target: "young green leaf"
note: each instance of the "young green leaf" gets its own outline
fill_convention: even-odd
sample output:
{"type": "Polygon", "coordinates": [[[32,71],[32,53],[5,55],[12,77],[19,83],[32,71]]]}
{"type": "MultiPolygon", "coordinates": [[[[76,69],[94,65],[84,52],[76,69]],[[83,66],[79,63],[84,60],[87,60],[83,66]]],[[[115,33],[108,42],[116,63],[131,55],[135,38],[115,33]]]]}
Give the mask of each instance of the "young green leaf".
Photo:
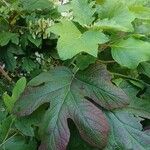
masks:
{"type": "Polygon", "coordinates": [[[62,60],[70,59],[76,55],[77,54],[83,52],[85,52],[95,57],[97,57],[98,49],[98,44],[102,44],[107,42],[108,40],[107,36],[101,32],[92,30],[87,31],[83,33],[81,33],[77,27],[76,27],[72,21],[63,21],[60,23],[56,24],[50,28],[50,31],[58,35],[60,35],[60,37],[58,40],[57,46],[58,52],[59,55],[62,60]]]}
{"type": "Polygon", "coordinates": [[[9,96],[6,91],[3,95],[3,99],[6,106],[9,112],[11,112],[13,108],[15,103],[19,98],[20,96],[23,92],[26,86],[26,80],[23,76],[22,78],[18,80],[12,92],[12,96],[9,96]]]}
{"type": "Polygon", "coordinates": [[[70,118],[74,121],[83,139],[92,145],[101,148],[105,146],[107,142],[108,125],[102,112],[94,105],[86,99],[91,99],[100,105],[108,109],[112,109],[126,106],[128,103],[128,98],[122,90],[116,87],[111,83],[111,79],[109,74],[106,69],[103,65],[96,65],[98,66],[93,66],[89,69],[80,72],[75,75],[68,69],[64,67],[59,67],[46,73],[46,72],[41,74],[29,82],[28,87],[20,99],[15,105],[14,112],[20,116],[29,115],[41,105],[45,103],[50,103],[50,107],[47,111],[45,115],[41,125],[40,132],[42,143],[39,149],[56,149],[60,150],[65,149],[68,143],[70,134],[67,123],[67,119],[70,118]]]}
{"type": "Polygon", "coordinates": [[[92,24],[92,22],[93,22],[95,18],[93,16],[96,11],[96,9],[91,7],[95,6],[94,5],[94,3],[92,2],[89,3],[89,0],[72,0],[71,2],[71,6],[73,11],[74,21],[75,21],[84,26],[92,24]]]}
{"type": "Polygon", "coordinates": [[[113,57],[115,61],[117,61],[120,65],[125,66],[131,69],[132,69],[136,68],[139,64],[141,62],[145,61],[150,60],[150,43],[140,40],[132,38],[127,38],[129,39],[118,41],[116,44],[112,45],[112,49],[111,52],[113,57]]]}
{"type": "Polygon", "coordinates": [[[95,22],[94,27],[94,28],[99,29],[117,30],[126,32],[133,31],[133,28],[131,22],[134,21],[135,17],[132,12],[129,11],[128,7],[121,2],[122,1],[114,0],[105,0],[105,2],[100,5],[99,4],[98,14],[100,19],[98,20],[100,21],[95,22]]]}

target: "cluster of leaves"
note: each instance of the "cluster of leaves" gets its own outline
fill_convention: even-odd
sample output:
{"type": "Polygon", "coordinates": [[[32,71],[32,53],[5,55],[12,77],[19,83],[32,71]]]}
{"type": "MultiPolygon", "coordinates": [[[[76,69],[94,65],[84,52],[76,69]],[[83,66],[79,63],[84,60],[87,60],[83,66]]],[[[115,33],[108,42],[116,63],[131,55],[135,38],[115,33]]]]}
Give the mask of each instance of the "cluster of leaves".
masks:
{"type": "Polygon", "coordinates": [[[105,150],[150,150],[150,46],[150,4],[149,0],[71,0],[65,3],[54,0],[0,0],[0,71],[1,75],[0,82],[0,149],[5,150],[17,149],[18,150],[63,150],[67,149],[72,150],[96,150],[100,149],[105,150]]]}

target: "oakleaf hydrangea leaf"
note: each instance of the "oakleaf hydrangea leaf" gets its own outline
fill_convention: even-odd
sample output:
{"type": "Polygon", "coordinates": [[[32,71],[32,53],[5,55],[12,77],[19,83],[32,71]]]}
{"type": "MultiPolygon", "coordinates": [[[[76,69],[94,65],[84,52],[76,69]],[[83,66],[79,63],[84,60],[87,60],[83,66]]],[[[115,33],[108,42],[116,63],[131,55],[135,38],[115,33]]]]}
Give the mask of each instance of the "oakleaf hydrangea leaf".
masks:
{"type": "Polygon", "coordinates": [[[107,109],[112,109],[126,106],[128,103],[128,98],[124,92],[119,88],[115,86],[111,83],[111,79],[110,75],[106,69],[104,65],[96,65],[84,71],[81,71],[75,74],[72,73],[68,68],[64,67],[59,67],[47,72],[41,74],[30,81],[27,88],[22,96],[19,101],[15,104],[14,112],[20,116],[29,115],[41,105],[45,103],[50,103],[50,107],[45,114],[40,129],[40,134],[42,143],[39,149],[41,150],[44,149],[65,150],[67,145],[69,141],[70,134],[69,129],[67,123],[67,119],[70,118],[73,120],[79,131],[82,138],[90,144],[98,148],[102,148],[107,144],[108,125],[104,115],[103,115],[102,111],[89,101],[90,98],[96,103],[107,109]]]}
{"type": "Polygon", "coordinates": [[[89,3],[89,0],[72,0],[71,2],[71,6],[73,11],[74,21],[76,21],[80,23],[80,24],[84,26],[85,25],[89,25],[93,22],[95,18],[93,16],[96,11],[96,9],[94,8],[92,8],[94,4],[93,2],[89,3]]]}
{"type": "Polygon", "coordinates": [[[131,23],[135,18],[135,17],[132,12],[129,11],[128,7],[121,2],[122,1],[114,0],[107,0],[101,5],[99,5],[99,11],[98,9],[99,18],[101,19],[94,24],[94,28],[101,29],[108,29],[113,30],[111,29],[118,30],[126,32],[133,31],[133,28],[131,23]]]}
{"type": "Polygon", "coordinates": [[[108,40],[108,38],[102,32],[90,30],[83,33],[82,34],[76,26],[75,26],[73,22],[69,21],[63,21],[63,22],[56,24],[52,27],[51,26],[50,31],[58,35],[60,35],[60,37],[58,40],[57,46],[58,52],[59,55],[62,60],[70,59],[77,54],[83,52],[85,52],[95,57],[97,57],[98,49],[98,44],[102,44],[107,42],[108,40]]]}
{"type": "Polygon", "coordinates": [[[150,146],[150,135],[146,134],[143,130],[142,132],[142,126],[139,121],[138,118],[135,117],[131,114],[121,111],[118,111],[114,112],[109,112],[108,111],[107,116],[111,125],[111,131],[109,140],[107,148],[104,150],[110,150],[121,149],[125,150],[129,149],[136,150],[149,150],[150,146]]]}
{"type": "Polygon", "coordinates": [[[150,60],[150,43],[140,40],[132,38],[127,38],[129,39],[119,41],[115,44],[112,47],[112,51],[111,49],[112,55],[115,61],[117,61],[120,65],[125,66],[132,69],[136,68],[139,64],[141,62],[145,61],[150,60]]]}

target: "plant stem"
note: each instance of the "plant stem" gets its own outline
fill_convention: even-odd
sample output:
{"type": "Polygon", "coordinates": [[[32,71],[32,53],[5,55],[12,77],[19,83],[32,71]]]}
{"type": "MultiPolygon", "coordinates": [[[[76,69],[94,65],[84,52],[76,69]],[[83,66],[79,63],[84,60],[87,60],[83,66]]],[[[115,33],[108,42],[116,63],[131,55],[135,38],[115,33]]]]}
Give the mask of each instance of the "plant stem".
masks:
{"type": "Polygon", "coordinates": [[[111,63],[115,63],[115,61],[113,60],[105,61],[101,60],[97,60],[97,62],[106,64],[111,63]]]}
{"type": "Polygon", "coordinates": [[[14,134],[9,138],[2,143],[0,144],[0,148],[8,141],[12,138],[18,134],[19,133],[16,133],[14,134]]]}
{"type": "Polygon", "coordinates": [[[3,2],[8,8],[9,6],[9,5],[5,0],[1,0],[1,2],[3,2]]]}
{"type": "Polygon", "coordinates": [[[147,86],[150,86],[150,85],[146,83],[141,80],[127,76],[119,73],[110,72],[112,75],[121,77],[129,80],[133,80],[141,83],[147,86]]]}
{"type": "Polygon", "coordinates": [[[1,67],[3,66],[0,66],[0,72],[10,83],[12,80],[7,73],[8,72],[4,72],[6,71],[1,67]]]}

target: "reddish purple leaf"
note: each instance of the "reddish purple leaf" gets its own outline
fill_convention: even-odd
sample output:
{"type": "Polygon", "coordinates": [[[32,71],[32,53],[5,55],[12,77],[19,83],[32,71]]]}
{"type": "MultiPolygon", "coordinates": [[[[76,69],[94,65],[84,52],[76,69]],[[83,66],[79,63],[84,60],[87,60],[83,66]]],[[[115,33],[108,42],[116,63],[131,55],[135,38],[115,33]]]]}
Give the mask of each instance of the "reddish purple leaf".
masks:
{"type": "Polygon", "coordinates": [[[105,66],[98,65],[96,66],[91,66],[95,68],[93,71],[91,68],[88,70],[80,72],[75,75],[68,69],[64,67],[59,67],[55,69],[45,73],[41,74],[29,82],[28,86],[24,93],[16,104],[14,110],[15,113],[21,116],[29,115],[41,105],[45,103],[50,103],[50,107],[45,114],[44,118],[41,123],[40,132],[41,142],[40,150],[46,150],[50,149],[57,150],[65,150],[69,141],[70,134],[67,122],[67,119],[70,118],[74,121],[83,139],[92,145],[99,148],[104,148],[107,143],[108,131],[109,129],[107,121],[104,115],[100,109],[85,98],[86,97],[90,98],[98,104],[107,109],[112,109],[126,106],[128,103],[128,98],[122,90],[115,86],[111,82],[111,77],[105,67],[105,66]]]}

